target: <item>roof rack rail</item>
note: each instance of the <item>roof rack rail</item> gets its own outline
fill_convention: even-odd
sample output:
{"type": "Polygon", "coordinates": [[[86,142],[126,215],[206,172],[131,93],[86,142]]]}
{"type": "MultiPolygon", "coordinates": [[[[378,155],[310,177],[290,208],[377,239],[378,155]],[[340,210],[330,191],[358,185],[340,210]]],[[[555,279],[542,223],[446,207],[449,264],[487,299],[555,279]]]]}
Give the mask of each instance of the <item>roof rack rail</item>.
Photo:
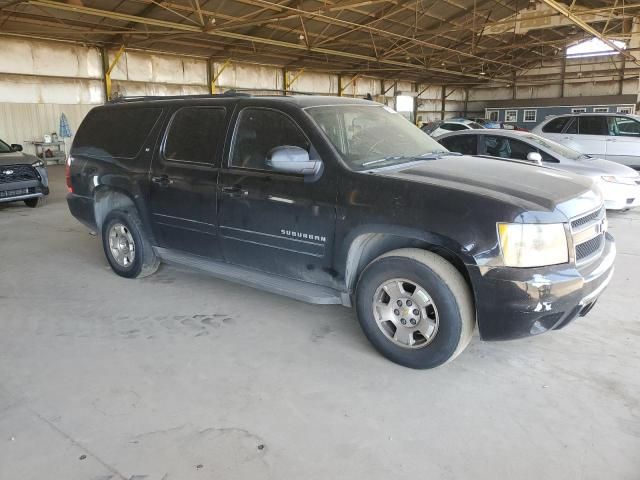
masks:
{"type": "Polygon", "coordinates": [[[196,99],[217,98],[240,97],[251,97],[251,94],[235,91],[237,90],[228,90],[221,94],[204,94],[186,95],[164,96],[124,96],[115,98],[108,101],[107,103],[124,103],[148,101],[177,100],[175,99],[196,99]]]}

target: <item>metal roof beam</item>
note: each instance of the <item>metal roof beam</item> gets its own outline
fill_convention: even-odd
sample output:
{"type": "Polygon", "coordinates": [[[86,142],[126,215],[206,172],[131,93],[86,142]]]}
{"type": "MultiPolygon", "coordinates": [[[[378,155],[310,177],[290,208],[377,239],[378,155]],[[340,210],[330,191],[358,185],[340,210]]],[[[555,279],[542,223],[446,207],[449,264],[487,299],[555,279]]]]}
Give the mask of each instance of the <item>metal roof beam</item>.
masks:
{"type": "Polygon", "coordinates": [[[125,22],[131,22],[167,28],[172,28],[179,31],[198,33],[269,45],[288,49],[303,50],[313,53],[343,57],[373,63],[380,63],[404,67],[414,70],[420,70],[424,72],[431,71],[452,75],[483,79],[483,76],[450,70],[430,67],[426,68],[422,65],[386,59],[379,59],[372,56],[343,51],[303,45],[282,41],[236,33],[213,30],[204,30],[200,27],[133,15],[87,7],[66,4],[50,0],[28,0],[28,4],[36,6],[68,11],[82,14],[108,18],[125,22]]]}
{"type": "Polygon", "coordinates": [[[600,32],[581,19],[568,8],[565,5],[561,4],[554,0],[540,0],[544,3],[566,17],[583,30],[597,38],[607,45],[620,53],[635,63],[638,63],[635,57],[621,48],[600,32]]]}

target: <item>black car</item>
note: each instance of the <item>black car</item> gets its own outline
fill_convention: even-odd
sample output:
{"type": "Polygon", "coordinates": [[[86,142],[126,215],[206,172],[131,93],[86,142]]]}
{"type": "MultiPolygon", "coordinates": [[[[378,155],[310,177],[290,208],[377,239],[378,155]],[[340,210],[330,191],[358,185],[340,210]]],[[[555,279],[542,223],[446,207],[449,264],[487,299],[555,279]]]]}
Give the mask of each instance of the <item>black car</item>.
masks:
{"type": "Polygon", "coordinates": [[[370,101],[331,97],[259,97],[224,95],[219,96],[127,99],[93,109],[82,123],[72,145],[68,176],[68,205],[73,215],[101,236],[107,258],[114,271],[125,278],[154,274],[161,261],[181,264],[248,285],[313,303],[354,305],[363,331],[377,349],[394,362],[414,368],[432,368],[452,359],[468,345],[477,321],[482,339],[499,340],[530,336],[561,327],[590,310],[612,276],[616,245],[607,230],[602,197],[588,179],[520,162],[493,160],[450,153],[393,110],[370,101]]]}
{"type": "Polygon", "coordinates": [[[8,144],[0,139],[0,203],[22,201],[29,207],[36,207],[40,205],[44,197],[49,194],[48,177],[44,162],[34,156],[22,153],[22,146],[18,144],[8,144]]]}

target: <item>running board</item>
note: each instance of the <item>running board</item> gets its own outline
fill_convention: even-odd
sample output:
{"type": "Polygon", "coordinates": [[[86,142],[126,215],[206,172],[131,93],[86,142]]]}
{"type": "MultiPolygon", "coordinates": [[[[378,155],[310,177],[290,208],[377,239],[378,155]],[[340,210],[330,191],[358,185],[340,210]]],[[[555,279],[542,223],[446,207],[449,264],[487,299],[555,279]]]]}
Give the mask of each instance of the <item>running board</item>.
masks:
{"type": "Polygon", "coordinates": [[[339,304],[350,306],[349,296],[328,287],[320,286],[276,275],[271,275],[260,271],[223,262],[216,261],[182,252],[158,247],[153,247],[156,253],[164,262],[184,266],[205,272],[217,278],[234,282],[272,293],[288,297],[311,304],[339,304]]]}

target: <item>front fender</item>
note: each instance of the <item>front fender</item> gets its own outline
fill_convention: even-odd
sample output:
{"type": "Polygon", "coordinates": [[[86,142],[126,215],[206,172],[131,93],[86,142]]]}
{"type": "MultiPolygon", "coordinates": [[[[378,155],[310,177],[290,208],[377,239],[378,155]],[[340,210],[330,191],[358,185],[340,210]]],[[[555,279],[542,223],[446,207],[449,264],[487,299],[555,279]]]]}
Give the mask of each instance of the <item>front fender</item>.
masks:
{"type": "Polygon", "coordinates": [[[344,266],[344,277],[346,290],[350,292],[354,290],[357,279],[361,271],[373,260],[384,253],[400,248],[420,248],[436,252],[453,263],[459,269],[466,269],[465,265],[475,265],[475,259],[465,251],[464,247],[451,239],[436,233],[395,225],[373,224],[360,226],[351,231],[337,251],[337,264],[344,266]]]}

